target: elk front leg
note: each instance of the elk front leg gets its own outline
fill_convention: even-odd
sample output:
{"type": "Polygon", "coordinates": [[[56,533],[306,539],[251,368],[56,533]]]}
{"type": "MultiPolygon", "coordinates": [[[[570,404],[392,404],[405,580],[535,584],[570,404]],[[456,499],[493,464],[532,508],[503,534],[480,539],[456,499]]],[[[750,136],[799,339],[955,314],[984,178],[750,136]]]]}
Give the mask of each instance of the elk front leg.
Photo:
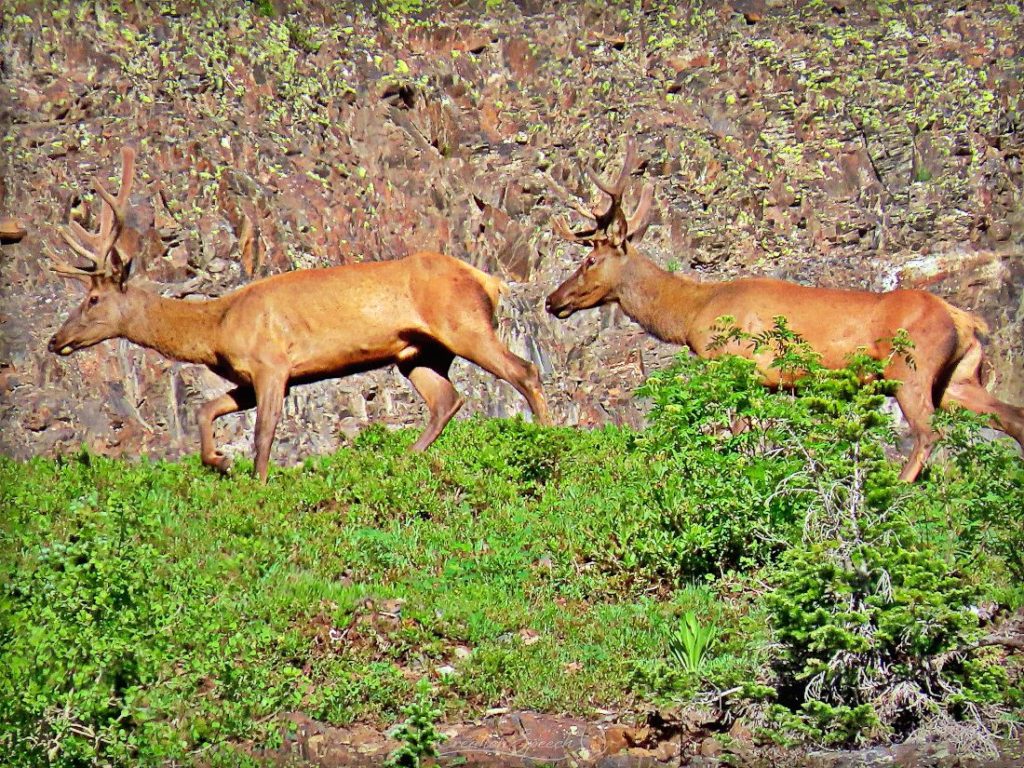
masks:
{"type": "Polygon", "coordinates": [[[448,370],[453,358],[449,355],[429,363],[418,360],[412,363],[401,366],[401,371],[409,380],[427,404],[430,415],[429,420],[423,432],[410,450],[420,453],[432,444],[464,403],[448,378],[448,370]]]}
{"type": "Polygon", "coordinates": [[[198,409],[198,421],[200,433],[201,449],[200,453],[202,463],[224,473],[229,471],[232,461],[214,446],[213,421],[224,415],[253,408],[256,404],[254,392],[250,387],[240,387],[205,403],[198,409]]]}
{"type": "Polygon", "coordinates": [[[287,376],[271,372],[258,380],[255,385],[257,411],[255,433],[255,473],[264,484],[267,480],[270,455],[276,429],[283,407],[283,402],[287,386],[287,376]]]}
{"type": "Polygon", "coordinates": [[[465,286],[464,297],[466,304],[463,312],[451,313],[435,327],[436,341],[452,353],[470,361],[497,377],[508,382],[520,392],[527,401],[536,423],[549,426],[550,421],[538,371],[534,365],[512,353],[500,340],[493,326],[493,307],[490,300],[482,295],[479,285],[465,286]]]}

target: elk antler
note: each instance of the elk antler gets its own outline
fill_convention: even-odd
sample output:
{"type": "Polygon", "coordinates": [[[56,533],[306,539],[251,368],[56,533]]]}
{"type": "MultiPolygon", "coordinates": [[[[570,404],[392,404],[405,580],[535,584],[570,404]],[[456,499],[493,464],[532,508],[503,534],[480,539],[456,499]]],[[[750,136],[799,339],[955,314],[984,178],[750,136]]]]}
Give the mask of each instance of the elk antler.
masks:
{"type": "Polygon", "coordinates": [[[641,197],[632,215],[628,218],[626,230],[630,239],[635,242],[639,241],[643,236],[650,222],[649,216],[653,197],[653,187],[645,184],[641,191],[641,197]]]}
{"type": "Polygon", "coordinates": [[[603,237],[618,219],[625,225],[624,231],[630,240],[637,241],[642,237],[649,223],[648,217],[653,197],[653,189],[646,184],[641,191],[641,198],[633,214],[627,218],[622,210],[622,198],[630,176],[640,165],[636,155],[636,146],[634,138],[627,139],[626,152],[622,169],[617,179],[612,183],[605,182],[591,166],[586,169],[587,175],[598,188],[612,199],[605,210],[594,208],[589,211],[577,203],[570,203],[571,207],[582,215],[595,221],[595,228],[573,233],[563,219],[553,218],[552,225],[558,235],[573,242],[592,242],[603,237]]]}
{"type": "Polygon", "coordinates": [[[639,165],[636,159],[636,148],[634,138],[628,138],[626,148],[626,155],[624,159],[623,167],[617,180],[612,184],[604,183],[592,167],[587,167],[587,175],[598,188],[612,198],[613,206],[621,203],[621,197],[624,191],[630,175],[639,165]]]}
{"type": "Polygon", "coordinates": [[[60,226],[58,231],[62,238],[74,252],[91,263],[91,267],[83,268],[77,267],[50,254],[53,271],[63,276],[77,278],[110,277],[122,282],[126,279],[131,258],[124,259],[115,245],[124,228],[134,171],[135,151],[129,147],[122,147],[122,170],[120,187],[117,195],[111,195],[98,178],[94,178],[95,189],[105,203],[101,210],[99,231],[94,233],[87,231],[78,222],[69,219],[69,226],[60,226]]]}
{"type": "MultiPolygon", "coordinates": [[[[594,236],[598,234],[599,229],[596,227],[578,232],[573,232],[566,221],[561,217],[556,216],[552,220],[552,225],[558,235],[567,240],[574,242],[589,242],[594,240],[594,236]]],[[[589,217],[589,214],[584,214],[589,217]]]]}

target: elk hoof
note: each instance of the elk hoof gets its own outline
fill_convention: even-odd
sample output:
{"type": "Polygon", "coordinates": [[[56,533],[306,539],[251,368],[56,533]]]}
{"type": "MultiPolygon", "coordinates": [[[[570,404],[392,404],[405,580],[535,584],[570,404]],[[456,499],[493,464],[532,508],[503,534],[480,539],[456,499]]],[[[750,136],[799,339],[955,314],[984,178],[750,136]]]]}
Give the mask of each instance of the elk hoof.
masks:
{"type": "Polygon", "coordinates": [[[216,451],[212,456],[204,459],[203,463],[222,474],[225,475],[229,474],[232,464],[232,460],[220,451],[216,451]]]}

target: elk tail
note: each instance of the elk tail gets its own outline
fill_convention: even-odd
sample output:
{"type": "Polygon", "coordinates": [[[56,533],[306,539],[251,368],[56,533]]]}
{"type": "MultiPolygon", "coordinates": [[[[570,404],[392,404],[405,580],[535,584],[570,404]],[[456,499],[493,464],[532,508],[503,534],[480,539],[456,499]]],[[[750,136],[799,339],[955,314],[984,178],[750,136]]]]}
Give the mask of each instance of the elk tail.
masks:
{"type": "Polygon", "coordinates": [[[977,315],[963,310],[944,301],[945,307],[953,322],[956,330],[958,341],[957,358],[962,357],[971,345],[978,342],[978,336],[986,336],[990,331],[989,326],[984,319],[977,315]]]}
{"type": "Polygon", "coordinates": [[[468,268],[484,290],[490,300],[493,307],[496,311],[501,296],[507,294],[509,289],[507,284],[502,280],[483,271],[477,268],[467,264],[468,268]]]}

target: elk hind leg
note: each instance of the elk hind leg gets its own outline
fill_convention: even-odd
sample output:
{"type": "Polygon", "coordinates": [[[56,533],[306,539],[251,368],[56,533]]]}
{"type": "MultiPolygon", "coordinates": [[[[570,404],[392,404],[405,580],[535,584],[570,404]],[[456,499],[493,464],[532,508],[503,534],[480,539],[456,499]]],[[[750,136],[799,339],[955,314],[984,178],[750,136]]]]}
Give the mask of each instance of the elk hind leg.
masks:
{"type": "Polygon", "coordinates": [[[954,329],[950,328],[944,344],[938,343],[920,348],[919,353],[912,359],[901,355],[892,360],[885,373],[886,378],[903,382],[895,393],[895,397],[910,428],[914,446],[901,471],[900,479],[912,483],[919,475],[931,453],[937,436],[930,423],[940,396],[943,378],[942,374],[955,350],[956,340],[954,329]]]}
{"type": "Polygon", "coordinates": [[[197,417],[200,433],[200,456],[203,464],[226,474],[231,467],[231,460],[215,447],[213,423],[217,418],[228,414],[253,408],[256,404],[255,395],[250,387],[240,387],[205,403],[199,408],[197,417]]]}
{"type": "Polygon", "coordinates": [[[913,482],[921,471],[931,452],[936,436],[930,422],[935,409],[932,400],[931,387],[925,386],[915,377],[905,381],[896,392],[896,399],[910,428],[913,441],[913,448],[905,463],[900,475],[900,479],[907,482],[913,482]]]}
{"type": "Polygon", "coordinates": [[[980,372],[982,357],[979,344],[969,351],[955,368],[941,400],[943,406],[956,403],[977,413],[990,415],[994,426],[1015,439],[1024,450],[1024,408],[1015,406],[1000,400],[988,392],[982,384],[980,372]]]}
{"type": "Polygon", "coordinates": [[[430,414],[428,422],[423,432],[410,449],[415,452],[422,452],[434,442],[465,402],[448,379],[448,371],[453,358],[450,354],[429,363],[420,359],[402,365],[400,370],[409,380],[425,402],[430,414]]]}
{"type": "Polygon", "coordinates": [[[255,472],[262,483],[267,482],[270,454],[276,430],[283,408],[283,402],[287,387],[287,377],[274,371],[258,378],[255,385],[257,410],[254,445],[255,449],[255,472]]]}

